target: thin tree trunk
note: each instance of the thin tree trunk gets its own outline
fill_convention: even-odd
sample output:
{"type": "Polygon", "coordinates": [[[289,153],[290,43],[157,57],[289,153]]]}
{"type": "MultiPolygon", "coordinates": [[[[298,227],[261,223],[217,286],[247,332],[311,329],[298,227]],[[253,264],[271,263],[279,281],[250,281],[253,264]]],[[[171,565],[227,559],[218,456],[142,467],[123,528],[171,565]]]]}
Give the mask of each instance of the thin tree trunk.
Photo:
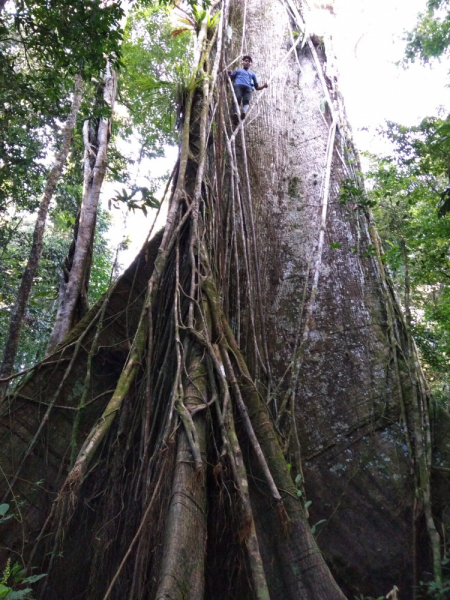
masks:
{"type": "MultiPolygon", "coordinates": [[[[82,97],[82,80],[80,75],[76,75],[72,107],[64,128],[62,147],[56,157],[55,163],[49,174],[38,212],[33,235],[33,240],[27,265],[23,274],[16,301],[11,315],[8,336],[4,347],[3,358],[0,368],[0,379],[9,377],[13,369],[18,347],[22,323],[33,281],[36,275],[43,248],[43,241],[49,206],[69,153],[74,129],[82,97]]],[[[6,394],[8,383],[0,385],[0,399],[6,394]]]]}
{"type": "MultiPolygon", "coordinates": [[[[60,300],[54,327],[48,346],[48,352],[55,348],[76,322],[76,309],[85,280],[90,269],[89,257],[94,237],[99,198],[107,166],[107,152],[112,126],[112,115],[108,118],[100,118],[95,132],[91,122],[86,121],[83,129],[85,145],[84,170],[84,188],[75,250],[67,284],[62,291],[64,296],[60,300]]],[[[103,99],[112,111],[114,105],[117,88],[117,74],[111,67],[108,60],[102,87],[103,99]]]]}

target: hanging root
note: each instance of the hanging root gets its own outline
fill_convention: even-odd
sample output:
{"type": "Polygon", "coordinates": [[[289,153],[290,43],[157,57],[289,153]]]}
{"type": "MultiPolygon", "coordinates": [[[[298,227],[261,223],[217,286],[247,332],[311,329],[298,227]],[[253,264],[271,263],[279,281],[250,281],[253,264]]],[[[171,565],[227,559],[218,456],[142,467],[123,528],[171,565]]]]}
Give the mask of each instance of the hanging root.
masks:
{"type": "Polygon", "coordinates": [[[231,408],[229,406],[225,420],[227,433],[230,444],[230,456],[232,469],[241,504],[242,515],[240,531],[239,537],[241,541],[245,541],[248,553],[248,557],[256,596],[258,600],[269,600],[269,594],[260,552],[249,495],[249,489],[247,475],[238,439],[236,433],[231,408]]]}
{"type": "MultiPolygon", "coordinates": [[[[204,550],[206,542],[206,500],[205,469],[192,465],[192,444],[189,443],[186,431],[182,431],[178,436],[178,446],[175,473],[164,542],[164,556],[156,599],[160,600],[168,598],[178,597],[179,588],[189,590],[191,597],[202,598],[204,586],[204,550]]],[[[204,456],[206,452],[206,437],[205,416],[201,411],[192,422],[196,432],[196,440],[200,454],[204,456]]]]}

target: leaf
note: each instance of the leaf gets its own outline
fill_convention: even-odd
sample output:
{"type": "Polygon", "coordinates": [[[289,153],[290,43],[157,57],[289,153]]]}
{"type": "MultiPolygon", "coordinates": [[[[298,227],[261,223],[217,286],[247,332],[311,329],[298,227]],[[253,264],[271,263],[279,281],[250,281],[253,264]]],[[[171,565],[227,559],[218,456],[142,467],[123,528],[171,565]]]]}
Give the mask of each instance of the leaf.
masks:
{"type": "Polygon", "coordinates": [[[297,474],[297,476],[295,478],[295,483],[298,484],[302,481],[302,476],[301,474],[297,474]]]}
{"type": "Polygon", "coordinates": [[[337,242],[331,242],[330,245],[331,248],[334,249],[340,249],[341,247],[341,243],[337,242]]]}
{"type": "Polygon", "coordinates": [[[308,509],[309,507],[310,505],[311,507],[312,501],[310,500],[306,502],[305,505],[305,509],[308,509]]]}
{"type": "Polygon", "coordinates": [[[33,589],[29,588],[25,588],[27,589],[16,591],[12,591],[6,596],[8,600],[25,600],[30,597],[29,596],[33,589]]]}
{"type": "Polygon", "coordinates": [[[46,574],[40,574],[38,575],[32,575],[22,580],[23,583],[34,583],[38,581],[44,577],[46,577],[46,574]]]}
{"type": "Polygon", "coordinates": [[[191,27],[195,27],[195,22],[188,17],[182,17],[178,19],[180,22],[186,24],[191,27]]]}
{"type": "Polygon", "coordinates": [[[302,491],[299,489],[297,489],[297,497],[299,497],[299,499],[302,495],[302,491]]]}
{"type": "Polygon", "coordinates": [[[8,596],[8,595],[12,590],[11,588],[4,585],[5,584],[0,583],[0,598],[4,598],[8,596]]]}
{"type": "Polygon", "coordinates": [[[0,504],[0,516],[3,516],[8,512],[9,508],[9,504],[5,503],[4,504],[0,504]]]}
{"type": "Polygon", "coordinates": [[[376,256],[376,248],[371,244],[369,244],[369,245],[366,252],[364,252],[363,256],[367,258],[370,257],[376,256]]]}
{"type": "Polygon", "coordinates": [[[185,32],[190,32],[193,30],[186,28],[180,28],[172,31],[172,37],[174,38],[180,35],[185,32]]]}
{"type": "Polygon", "coordinates": [[[20,564],[16,562],[13,566],[11,570],[11,575],[16,581],[18,576],[19,578],[22,571],[23,574],[24,573],[24,569],[23,568],[20,564]]]}
{"type": "Polygon", "coordinates": [[[327,519],[324,519],[320,520],[311,527],[311,532],[314,534],[316,530],[317,526],[327,521],[325,520],[327,519]]]}

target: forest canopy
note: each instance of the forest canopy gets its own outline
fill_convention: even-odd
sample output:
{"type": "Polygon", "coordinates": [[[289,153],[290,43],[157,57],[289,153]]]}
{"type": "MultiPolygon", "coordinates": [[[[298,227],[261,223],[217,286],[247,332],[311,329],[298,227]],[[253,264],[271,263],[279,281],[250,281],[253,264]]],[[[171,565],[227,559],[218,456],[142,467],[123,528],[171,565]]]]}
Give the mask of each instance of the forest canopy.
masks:
{"type": "MultiPolygon", "coordinates": [[[[125,14],[119,3],[53,3],[49,8],[43,4],[22,2],[6,8],[1,14],[0,42],[1,56],[0,127],[2,141],[0,151],[0,240],[1,246],[0,339],[6,340],[11,312],[31,246],[33,222],[55,154],[62,145],[63,126],[70,106],[74,75],[78,73],[84,81],[84,92],[64,173],[58,182],[49,209],[49,218],[39,270],[35,273],[27,311],[23,318],[24,328],[15,364],[18,371],[43,358],[55,316],[61,268],[70,246],[83,192],[83,175],[80,165],[83,155],[83,123],[87,119],[98,119],[106,110],[93,101],[106,56],[111,56],[115,67],[121,71],[118,93],[118,107],[113,123],[106,180],[123,186],[109,200],[109,207],[126,205],[131,210],[147,211],[159,204],[154,194],[161,182],[149,174],[145,187],[136,185],[134,180],[143,159],[162,155],[165,144],[176,144],[177,80],[189,66],[190,38],[184,33],[172,38],[172,27],[163,3],[134,8],[124,23],[125,14]]],[[[118,272],[114,257],[122,241],[111,243],[108,239],[110,217],[105,200],[98,218],[95,236],[93,262],[89,287],[89,303],[96,302],[118,272]]]]}

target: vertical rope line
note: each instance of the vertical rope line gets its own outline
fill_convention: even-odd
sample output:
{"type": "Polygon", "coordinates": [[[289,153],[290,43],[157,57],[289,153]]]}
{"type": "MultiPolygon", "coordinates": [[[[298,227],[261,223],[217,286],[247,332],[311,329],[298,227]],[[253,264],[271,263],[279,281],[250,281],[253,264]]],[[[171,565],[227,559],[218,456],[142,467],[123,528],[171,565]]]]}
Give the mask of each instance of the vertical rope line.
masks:
{"type": "Polygon", "coordinates": [[[261,282],[259,266],[259,259],[256,238],[254,218],[253,213],[251,187],[248,166],[248,161],[244,129],[243,127],[241,130],[241,140],[243,148],[243,153],[247,191],[247,195],[251,236],[253,251],[254,267],[255,273],[258,308],[261,330],[261,339],[263,347],[266,374],[271,382],[271,373],[267,342],[265,323],[264,313],[262,305],[262,297],[261,282]]]}
{"type": "MultiPolygon", "coordinates": [[[[247,10],[248,0],[245,0],[244,13],[243,26],[242,31],[241,46],[240,53],[241,57],[243,55],[244,45],[245,34],[246,22],[247,10]]],[[[247,49],[247,44],[246,46],[246,51],[247,49]]]]}

